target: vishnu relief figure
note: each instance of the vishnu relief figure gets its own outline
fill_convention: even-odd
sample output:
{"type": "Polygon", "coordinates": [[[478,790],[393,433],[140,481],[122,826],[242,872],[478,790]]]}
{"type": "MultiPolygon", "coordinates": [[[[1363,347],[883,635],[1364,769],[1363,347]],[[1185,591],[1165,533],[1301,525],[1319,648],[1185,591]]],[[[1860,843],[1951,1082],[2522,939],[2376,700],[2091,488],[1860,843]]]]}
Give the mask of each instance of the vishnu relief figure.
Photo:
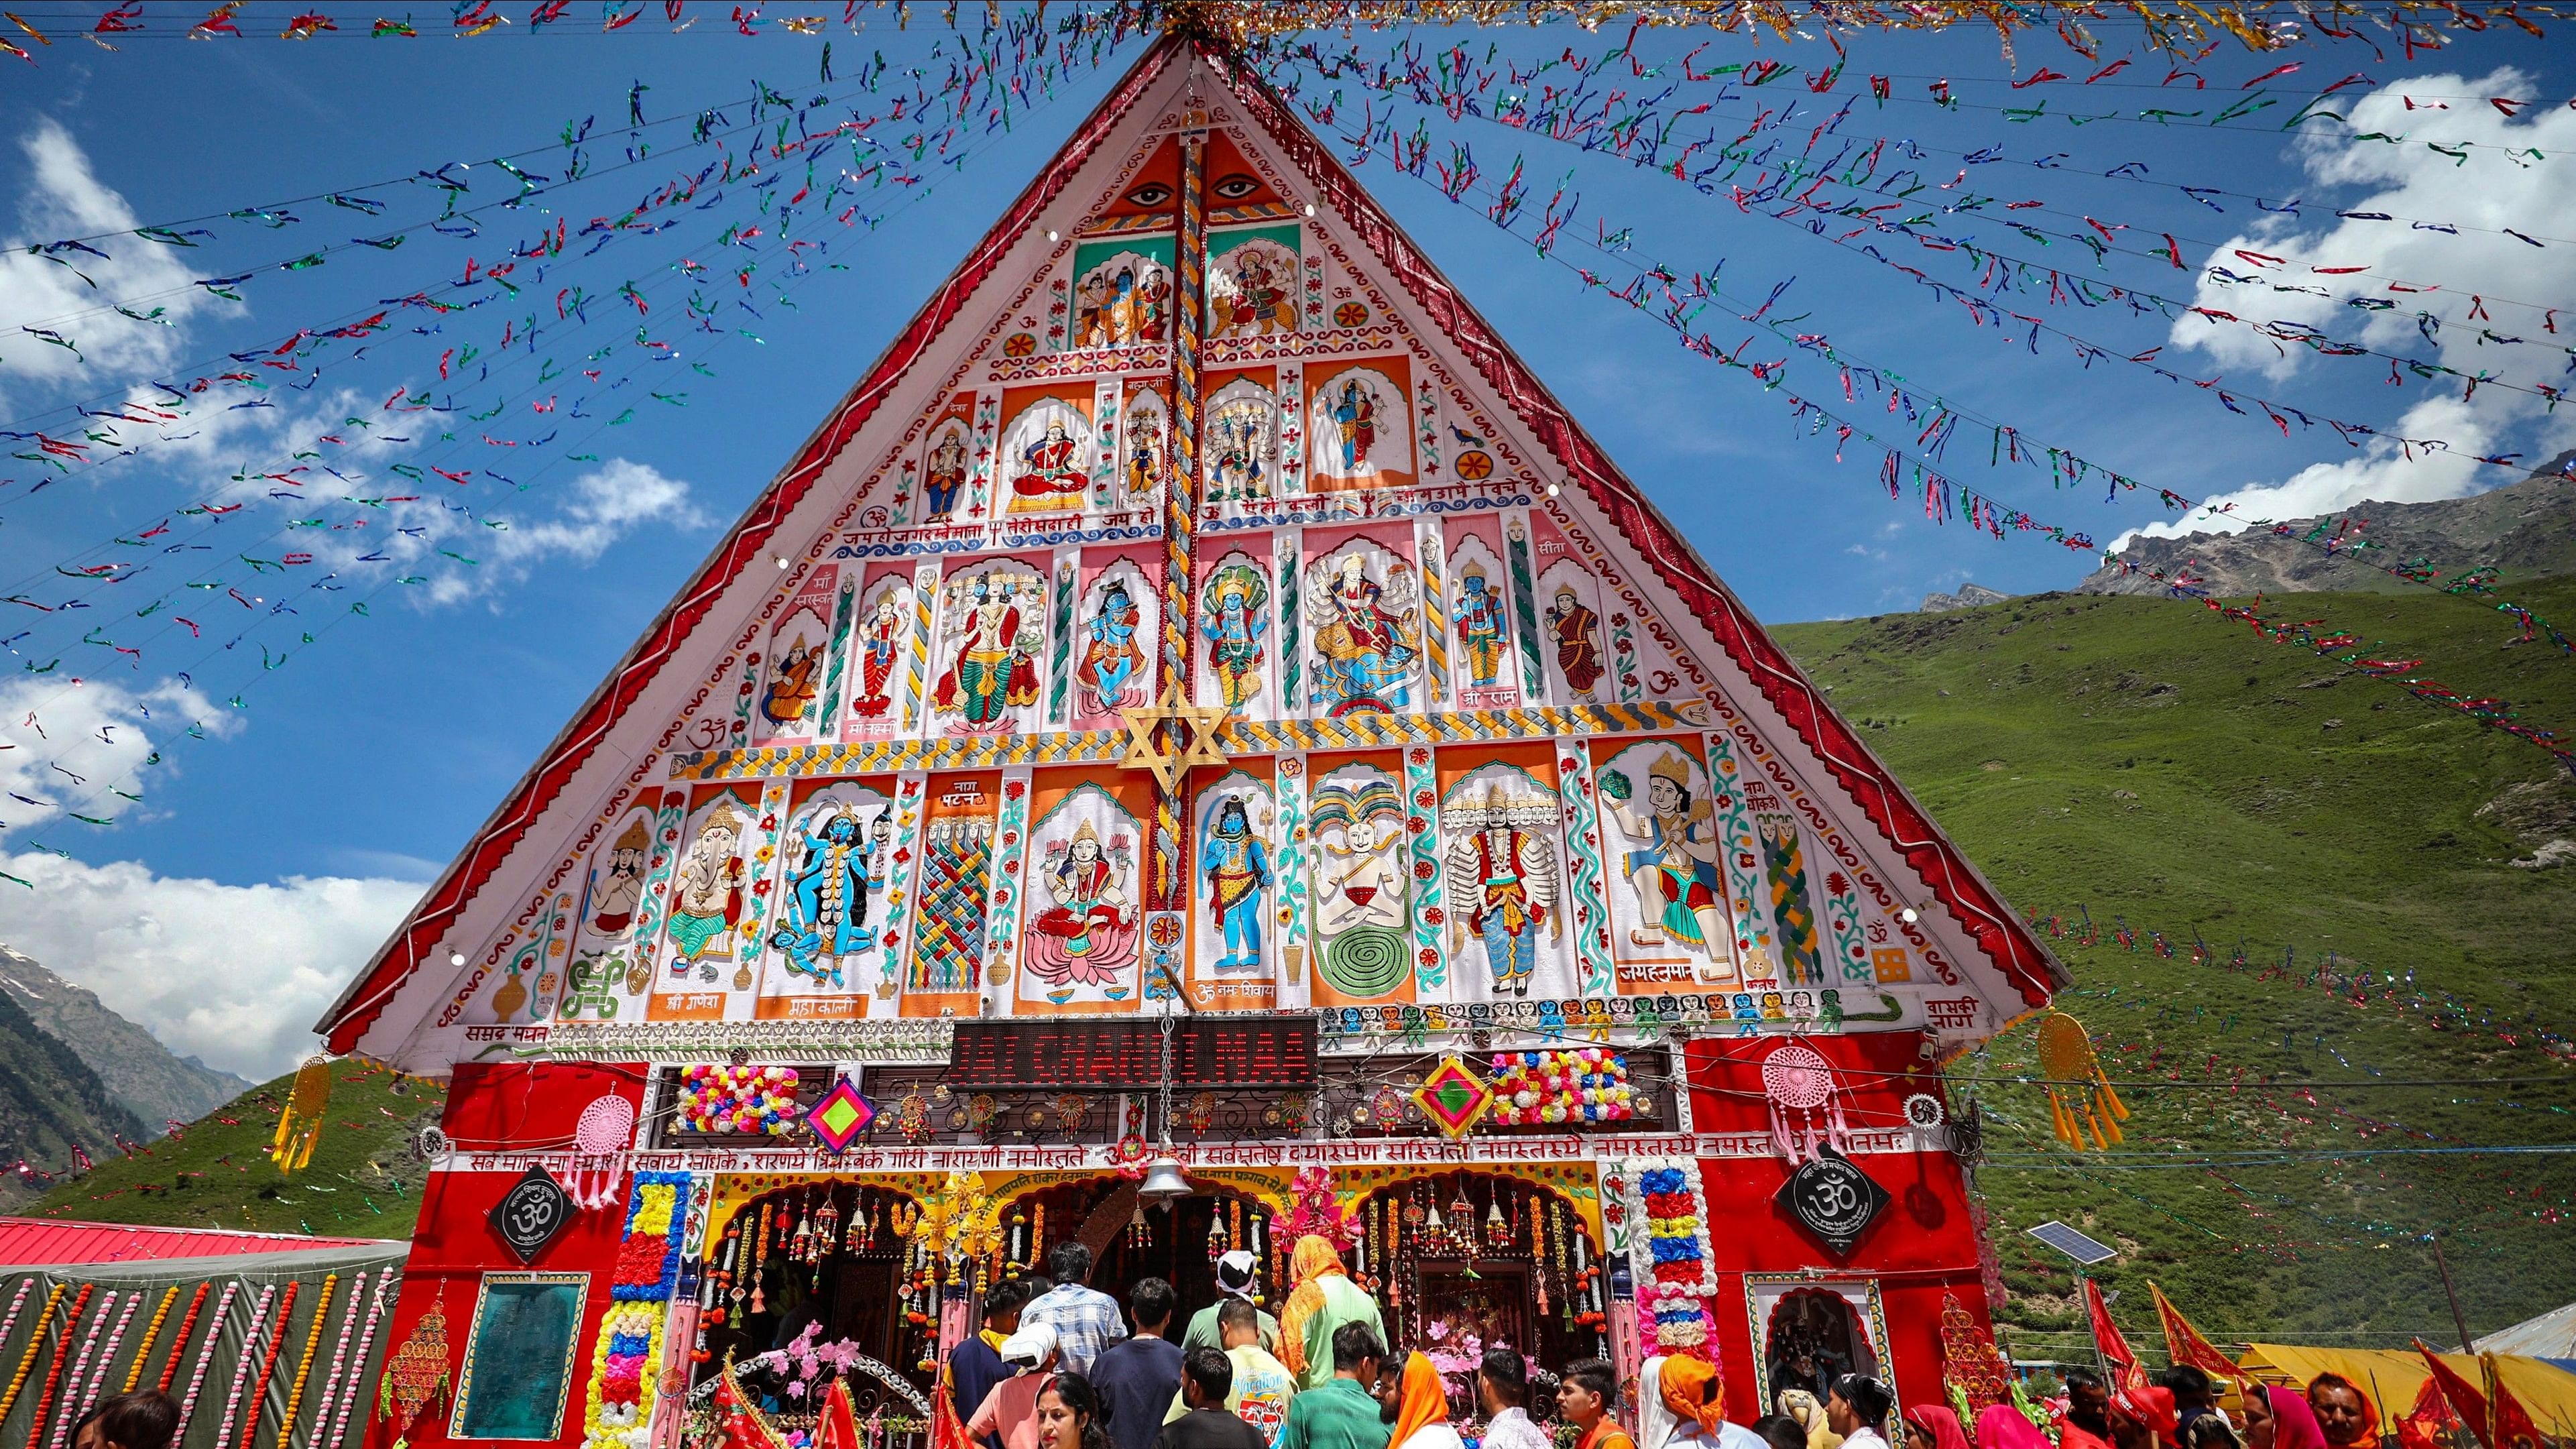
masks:
{"type": "Polygon", "coordinates": [[[1199,628],[1210,644],[1209,658],[1223,704],[1230,710],[1239,711],[1259,693],[1265,652],[1262,640],[1270,623],[1266,610],[1268,583],[1259,570],[1237,562],[1217,570],[1203,597],[1204,611],[1199,628]]]}
{"type": "Polygon", "coordinates": [[[631,926],[641,897],[644,874],[650,849],[650,832],[644,816],[634,817],[612,845],[603,875],[595,889],[589,929],[602,936],[619,936],[631,926]]]}
{"type": "Polygon", "coordinates": [[[1273,881],[1266,846],[1250,822],[1245,795],[1226,796],[1203,835],[1199,869],[1206,884],[1211,925],[1223,932],[1225,953],[1213,966],[1217,973],[1256,971],[1261,966],[1263,945],[1262,916],[1265,893],[1273,881]]]}
{"type": "Polygon", "coordinates": [[[744,901],[744,868],[739,858],[740,840],[745,821],[730,797],[720,800],[707,816],[676,872],[676,901],[669,920],[669,936],[678,950],[674,974],[684,974],[688,963],[700,962],[703,979],[712,983],[716,971],[704,959],[731,957],[730,932],[740,919],[744,901]]]}
{"type": "Polygon", "coordinates": [[[1649,766],[1645,801],[1634,801],[1630,780],[1618,769],[1602,772],[1601,789],[1617,827],[1628,837],[1646,841],[1644,848],[1626,852],[1626,871],[1635,891],[1641,925],[1630,932],[1630,945],[1649,948],[1675,943],[1721,961],[1731,936],[1717,863],[1722,842],[1709,801],[1693,799],[1689,764],[1678,754],[1667,749],[1649,766]]]}
{"type": "Polygon", "coordinates": [[[1470,687],[1489,688],[1499,683],[1505,636],[1505,611],[1499,592],[1488,588],[1488,578],[1480,567],[1469,565],[1461,576],[1461,591],[1454,625],[1468,673],[1470,687]]]}
{"type": "Polygon", "coordinates": [[[1542,928],[1553,939],[1562,939],[1563,923],[1557,911],[1558,873],[1554,843],[1537,829],[1553,822],[1555,807],[1523,797],[1507,797],[1492,787],[1457,823],[1470,828],[1450,845],[1446,876],[1452,916],[1453,951],[1460,949],[1471,932],[1484,942],[1495,995],[1528,996],[1542,928]]]}

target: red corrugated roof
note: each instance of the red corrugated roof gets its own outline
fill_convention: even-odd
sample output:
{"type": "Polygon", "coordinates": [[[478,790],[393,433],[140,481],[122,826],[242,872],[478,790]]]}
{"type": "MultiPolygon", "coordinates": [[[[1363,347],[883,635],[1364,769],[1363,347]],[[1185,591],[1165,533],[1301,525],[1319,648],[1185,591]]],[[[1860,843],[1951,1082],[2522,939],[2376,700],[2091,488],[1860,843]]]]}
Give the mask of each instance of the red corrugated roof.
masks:
{"type": "Polygon", "coordinates": [[[127,1225],[0,1216],[0,1266],[100,1263],[299,1251],[316,1248],[364,1245],[382,1240],[206,1229],[127,1225]]]}

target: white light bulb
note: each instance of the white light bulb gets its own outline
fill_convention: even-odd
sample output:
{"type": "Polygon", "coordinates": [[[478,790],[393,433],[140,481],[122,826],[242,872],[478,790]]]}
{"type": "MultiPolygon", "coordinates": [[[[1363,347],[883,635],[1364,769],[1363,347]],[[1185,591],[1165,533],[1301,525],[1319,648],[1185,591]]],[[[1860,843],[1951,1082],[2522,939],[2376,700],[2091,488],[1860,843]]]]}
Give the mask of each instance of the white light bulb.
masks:
{"type": "Polygon", "coordinates": [[[1304,204],[1304,214],[1308,217],[1312,217],[1316,215],[1316,207],[1311,201],[1304,204]]]}
{"type": "Polygon", "coordinates": [[[1919,917],[1918,912],[1913,906],[1906,906],[1899,911],[1900,920],[1908,924],[1915,923],[1919,917]]]}
{"type": "Polygon", "coordinates": [[[1546,495],[1552,498],[1559,496],[1560,492],[1559,484],[1551,483],[1546,487],[1546,495]]]}
{"type": "Polygon", "coordinates": [[[1056,243],[1059,239],[1059,232],[1051,228],[1046,233],[1046,238],[1049,243],[1056,243]]]}
{"type": "Polygon", "coordinates": [[[449,962],[452,967],[462,967],[466,962],[466,958],[462,952],[451,952],[449,962]]]}
{"type": "Polygon", "coordinates": [[[777,568],[783,571],[790,567],[790,560],[786,557],[782,555],[775,558],[775,563],[777,568]]]}

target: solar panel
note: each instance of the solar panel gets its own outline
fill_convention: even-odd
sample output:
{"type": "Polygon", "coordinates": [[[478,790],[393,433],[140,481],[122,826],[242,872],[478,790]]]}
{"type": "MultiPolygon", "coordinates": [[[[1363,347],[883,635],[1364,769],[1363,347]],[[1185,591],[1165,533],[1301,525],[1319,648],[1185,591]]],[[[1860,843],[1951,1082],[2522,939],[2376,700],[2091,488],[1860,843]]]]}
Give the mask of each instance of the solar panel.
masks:
{"type": "Polygon", "coordinates": [[[2061,1222],[2052,1220],[2028,1229],[2027,1233],[2076,1261],[2080,1265],[2089,1266],[2109,1260],[2118,1255],[2116,1250],[2061,1222]]]}

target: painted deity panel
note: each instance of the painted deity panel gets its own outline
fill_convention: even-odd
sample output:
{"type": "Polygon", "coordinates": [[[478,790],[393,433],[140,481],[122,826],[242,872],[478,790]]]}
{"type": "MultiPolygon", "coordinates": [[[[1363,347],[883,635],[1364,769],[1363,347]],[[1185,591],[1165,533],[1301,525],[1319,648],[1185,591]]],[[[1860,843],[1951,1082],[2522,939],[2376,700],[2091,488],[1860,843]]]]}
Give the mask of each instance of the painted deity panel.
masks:
{"type": "Polygon", "coordinates": [[[933,778],[929,783],[909,958],[903,981],[903,1015],[937,1015],[942,1009],[971,1011],[978,999],[988,953],[987,923],[995,886],[1000,787],[997,777],[987,774],[933,778]]]}
{"type": "Polygon", "coordinates": [[[1402,373],[1403,365],[1399,358],[1335,370],[1318,367],[1307,373],[1312,394],[1307,406],[1308,488],[1315,492],[1349,491],[1407,484],[1414,480],[1410,424],[1404,385],[1389,373],[1402,373]]]}
{"type": "Polygon", "coordinates": [[[1169,237],[1086,243],[1077,250],[1074,291],[1074,347],[1084,349],[1137,347],[1169,339],[1172,301],[1171,263],[1173,244],[1169,237]]]}
{"type": "Polygon", "coordinates": [[[1563,559],[1546,568],[1538,583],[1548,677],[1559,701],[1571,703],[1605,702],[1616,698],[1615,686],[1610,682],[1604,621],[1596,605],[1598,595],[1594,579],[1580,563],[1563,559]]]}
{"type": "Polygon", "coordinates": [[[1594,747],[1606,871],[1616,878],[1609,883],[1614,961],[1622,994],[1653,994],[1679,982],[1725,980],[1735,976],[1734,931],[1722,871],[1723,837],[1717,818],[1717,800],[1695,741],[1651,740],[1630,744],[1599,742],[1594,747]]]}
{"type": "Polygon", "coordinates": [[[1077,511],[1084,507],[1091,482],[1088,466],[1092,444],[1092,425],[1082,402],[1074,398],[1042,395],[1019,407],[1006,426],[1000,449],[997,496],[1008,499],[1002,510],[1009,515],[1077,511]]]}
{"type": "Polygon", "coordinates": [[[887,792],[856,781],[826,783],[803,796],[790,816],[781,851],[784,861],[783,888],[765,945],[758,1016],[765,1018],[853,1018],[866,1016],[869,989],[887,968],[890,952],[887,890],[893,869],[895,809],[887,792]]]}
{"type": "Polygon", "coordinates": [[[1270,389],[1254,378],[1240,377],[1217,388],[1208,409],[1204,452],[1208,502],[1221,502],[1265,498],[1281,490],[1277,485],[1277,401],[1270,389]]]}
{"type": "Polygon", "coordinates": [[[1414,977],[1405,811],[1399,782],[1388,766],[1371,759],[1335,766],[1318,774],[1309,800],[1307,830],[1312,852],[1316,981],[1312,992],[1317,1006],[1413,1000],[1414,977]]]}
{"type": "Polygon", "coordinates": [[[729,993],[750,990],[758,944],[744,933],[757,932],[765,907],[761,892],[767,877],[759,852],[765,840],[760,786],[740,783],[694,794],[682,836],[686,842],[672,872],[658,986],[647,1010],[651,1019],[711,1020],[724,1016],[729,993]]]}
{"type": "Polygon", "coordinates": [[[1454,689],[1460,709],[1515,708],[1519,703],[1508,575],[1489,538],[1468,531],[1453,539],[1448,562],[1452,593],[1447,601],[1454,689]]]}
{"type": "Polygon", "coordinates": [[[1017,999],[1020,1011],[1132,1011],[1140,994],[1141,879],[1138,865],[1143,832],[1130,806],[1097,784],[1081,783],[1059,790],[1039,790],[1028,870],[1028,911],[1022,941],[1017,999]]]}
{"type": "MultiPolygon", "coordinates": [[[[649,962],[637,950],[635,940],[639,918],[646,914],[648,870],[656,849],[657,815],[650,802],[627,810],[606,842],[593,850],[583,879],[560,1018],[566,1020],[614,1020],[622,1003],[642,994],[651,983],[649,962]]],[[[659,797],[648,791],[647,802],[659,797]]]]}
{"type": "Polygon", "coordinates": [[[1047,588],[1044,574],[1030,564],[1005,559],[952,574],[941,586],[937,682],[932,695],[934,719],[949,734],[1003,734],[1036,728],[1042,693],[1047,588]]]}
{"type": "Polygon", "coordinates": [[[919,465],[919,497],[914,519],[922,523],[952,523],[966,518],[975,470],[971,399],[962,399],[942,411],[923,444],[919,465]]]}
{"type": "Polygon", "coordinates": [[[912,653],[924,642],[916,592],[908,575],[900,570],[885,570],[858,591],[845,735],[854,739],[883,738],[904,732],[909,694],[915,687],[912,653]]]}
{"type": "Polygon", "coordinates": [[[1169,446],[1170,433],[1169,408],[1160,390],[1141,387],[1129,395],[1120,471],[1124,505],[1133,508],[1157,504],[1170,481],[1169,446]]]}
{"type": "Polygon", "coordinates": [[[856,600],[840,588],[841,565],[818,564],[799,585],[771,634],[751,737],[760,744],[815,738],[836,704],[826,689],[836,682],[856,600]]]}
{"type": "Polygon", "coordinates": [[[1095,571],[1081,599],[1071,653],[1072,728],[1103,729],[1119,727],[1121,712],[1150,702],[1160,603],[1137,562],[1122,556],[1095,571]]]}
{"type": "MultiPolygon", "coordinates": [[[[1452,991],[1457,999],[1560,998],[1575,994],[1558,795],[1531,768],[1506,759],[1452,773],[1444,758],[1440,820],[1451,957],[1461,966],[1452,991]],[[1467,964],[1480,957],[1484,969],[1474,973],[1467,964]]],[[[1530,766],[1548,768],[1548,750],[1527,751],[1530,766]]]]}
{"type": "Polygon", "coordinates": [[[1210,262],[1207,281],[1210,331],[1212,336],[1255,336],[1294,332],[1298,328],[1299,227],[1290,224],[1215,233],[1209,241],[1210,262]]]}
{"type": "Polygon", "coordinates": [[[1275,717],[1272,588],[1263,558],[1240,550],[1224,554],[1202,577],[1195,623],[1202,640],[1198,655],[1199,680],[1193,695],[1203,704],[1220,704],[1236,715],[1259,719],[1275,717]]]}
{"type": "Polygon", "coordinates": [[[1305,621],[1311,640],[1311,697],[1317,712],[1336,718],[1357,714],[1402,712],[1410,709],[1421,683],[1423,645],[1418,580],[1410,560],[1391,546],[1360,535],[1310,560],[1305,575],[1305,621]]]}
{"type": "Polygon", "coordinates": [[[1262,1009],[1278,1004],[1278,927],[1272,915],[1280,868],[1274,843],[1277,823],[1271,781],[1245,769],[1234,769],[1200,790],[1196,798],[1195,863],[1196,919],[1192,922],[1191,987],[1194,1004],[1206,1009],[1262,1009]]]}

